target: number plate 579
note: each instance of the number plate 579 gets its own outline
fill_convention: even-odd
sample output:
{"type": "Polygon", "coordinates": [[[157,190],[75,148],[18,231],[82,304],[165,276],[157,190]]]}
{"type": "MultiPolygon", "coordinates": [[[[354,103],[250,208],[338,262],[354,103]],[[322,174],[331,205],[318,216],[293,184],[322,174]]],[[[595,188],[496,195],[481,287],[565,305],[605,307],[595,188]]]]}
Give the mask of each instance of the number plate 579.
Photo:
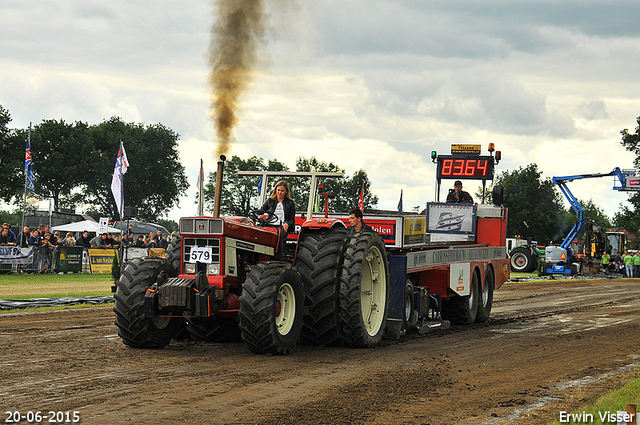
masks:
{"type": "Polygon", "coordinates": [[[204,263],[212,263],[212,251],[211,247],[192,247],[190,253],[190,262],[193,263],[199,262],[204,263]]]}

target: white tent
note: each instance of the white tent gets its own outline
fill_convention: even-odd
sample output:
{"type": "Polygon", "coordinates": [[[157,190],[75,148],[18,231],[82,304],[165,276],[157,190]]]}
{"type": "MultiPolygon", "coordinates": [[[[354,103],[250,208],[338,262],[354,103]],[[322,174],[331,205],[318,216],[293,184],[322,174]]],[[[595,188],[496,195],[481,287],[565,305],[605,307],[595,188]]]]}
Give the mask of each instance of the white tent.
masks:
{"type": "MultiPolygon", "coordinates": [[[[91,220],[85,220],[83,221],[70,223],[62,225],[52,227],[52,231],[71,232],[81,232],[85,230],[89,232],[99,233],[99,223],[91,220]]],[[[120,233],[120,229],[108,227],[106,232],[120,233]]]]}

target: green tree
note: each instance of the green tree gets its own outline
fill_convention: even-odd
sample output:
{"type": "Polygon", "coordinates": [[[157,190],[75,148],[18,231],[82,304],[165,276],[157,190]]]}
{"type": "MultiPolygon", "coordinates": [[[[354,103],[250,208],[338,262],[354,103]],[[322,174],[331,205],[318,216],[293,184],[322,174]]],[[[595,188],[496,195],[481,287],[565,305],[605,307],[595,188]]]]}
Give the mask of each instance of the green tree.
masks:
{"type": "Polygon", "coordinates": [[[3,210],[0,210],[0,223],[9,223],[13,226],[12,229],[17,236],[21,229],[20,227],[22,222],[21,223],[22,216],[21,218],[21,213],[18,209],[12,212],[3,210]]]}
{"type": "MultiPolygon", "coordinates": [[[[365,211],[370,210],[376,206],[378,201],[378,197],[372,194],[370,190],[371,184],[365,171],[361,169],[354,173],[353,177],[331,178],[326,178],[319,181],[323,186],[323,192],[334,192],[337,197],[329,201],[329,210],[333,212],[345,213],[357,207],[358,200],[364,183],[364,207],[365,211]]],[[[304,157],[300,157],[296,162],[296,171],[306,172],[310,171],[325,172],[336,172],[344,174],[344,169],[333,163],[329,163],[318,161],[314,156],[308,159],[304,157]]],[[[297,194],[295,200],[299,210],[306,209],[310,188],[309,186],[310,182],[310,178],[296,178],[297,194]]],[[[320,211],[324,211],[324,204],[323,200],[319,200],[318,205],[320,211]]]]}
{"type": "Polygon", "coordinates": [[[169,232],[177,231],[179,230],[179,226],[177,222],[173,220],[163,219],[158,219],[157,224],[159,224],[166,228],[169,232]]]}
{"type": "Polygon", "coordinates": [[[135,206],[138,211],[137,218],[142,221],[157,222],[159,217],[164,216],[173,206],[177,205],[179,196],[185,193],[188,185],[184,167],[180,162],[177,148],[178,134],[161,124],[148,125],[122,122],[120,118],[114,117],[88,129],[87,134],[93,149],[89,159],[91,165],[85,172],[85,178],[82,185],[84,194],[80,195],[76,194],[73,201],[91,205],[102,216],[118,218],[117,206],[111,191],[111,182],[121,140],[123,142],[129,163],[129,167],[124,179],[125,206],[135,206]]]}
{"type": "MultiPolygon", "coordinates": [[[[262,158],[253,157],[244,160],[234,155],[225,165],[220,212],[224,215],[246,216],[250,210],[259,208],[258,177],[238,177],[238,171],[290,171],[286,165],[276,160],[269,160],[266,164],[262,158]]],[[[350,178],[323,178],[317,183],[322,183],[324,192],[332,191],[336,194],[336,198],[330,201],[330,210],[336,212],[346,212],[356,207],[363,182],[365,186],[365,208],[374,208],[379,198],[370,192],[370,182],[364,170],[359,170],[350,178]]],[[[263,188],[268,196],[279,179],[289,182],[292,198],[296,204],[297,211],[306,211],[310,189],[310,178],[294,177],[285,176],[281,178],[275,176],[269,178],[267,187],[263,188]]],[[[321,162],[314,157],[308,159],[301,156],[296,162],[296,171],[307,172],[312,171],[345,173],[337,164],[321,162]]],[[[204,190],[205,206],[208,211],[214,211],[215,187],[217,172],[210,173],[204,190]]],[[[324,203],[322,199],[319,203],[320,211],[324,211],[324,203]]]]}
{"type": "MultiPolygon", "coordinates": [[[[55,211],[59,209],[61,202],[71,195],[73,190],[82,184],[87,174],[92,147],[86,136],[88,125],[79,121],[72,125],[62,121],[47,120],[35,126],[31,134],[31,149],[34,167],[35,181],[35,192],[42,198],[53,198],[55,211]]],[[[22,130],[18,132],[25,140],[28,131],[22,130]]]]}
{"type": "MultiPolygon", "coordinates": [[[[620,203],[619,211],[615,213],[613,220],[614,226],[623,228],[635,234],[640,234],[640,193],[637,192],[630,195],[628,199],[629,206],[620,203]]],[[[639,125],[635,129],[635,133],[630,133],[628,129],[621,130],[622,139],[621,143],[627,151],[633,152],[636,156],[634,160],[634,165],[636,169],[640,169],[640,117],[637,117],[635,122],[639,125]]]]}
{"type": "Polygon", "coordinates": [[[633,152],[636,156],[634,161],[634,165],[636,169],[640,169],[640,117],[636,117],[636,121],[638,125],[635,130],[635,133],[630,133],[628,129],[621,130],[622,139],[621,143],[627,151],[633,152]]]}
{"type": "MultiPolygon", "coordinates": [[[[594,203],[592,199],[590,199],[586,202],[579,200],[577,200],[584,212],[584,216],[592,220],[597,224],[605,228],[609,228],[612,226],[610,218],[605,214],[603,210],[594,203]]],[[[567,212],[568,219],[566,224],[570,228],[577,222],[577,215],[573,208],[569,208],[567,212]]],[[[582,240],[584,235],[584,228],[576,236],[576,240],[582,240]]]]}
{"type": "Polygon", "coordinates": [[[12,120],[9,111],[5,109],[0,104],[0,146],[2,153],[0,160],[1,161],[0,172],[0,193],[2,193],[1,199],[8,203],[12,201],[21,199],[23,193],[25,181],[24,169],[26,138],[22,138],[13,130],[9,128],[9,124],[12,120]]]}
{"type": "Polygon", "coordinates": [[[634,234],[639,235],[640,233],[640,193],[634,193],[629,197],[627,201],[632,207],[622,204],[619,205],[619,211],[615,213],[613,220],[612,226],[622,228],[634,234]]]}
{"type": "Polygon", "coordinates": [[[521,167],[511,172],[506,171],[497,176],[495,183],[504,186],[504,204],[508,209],[508,217],[507,232],[508,236],[519,235],[536,239],[542,245],[561,236],[564,209],[560,195],[553,184],[550,178],[542,179],[536,164],[530,164],[525,167],[521,167]]]}
{"type": "MultiPolygon", "coordinates": [[[[314,157],[309,158],[299,157],[296,161],[296,171],[301,172],[335,172],[344,174],[344,170],[335,164],[319,161],[314,157]]],[[[292,189],[293,198],[295,202],[298,211],[306,211],[309,198],[311,178],[305,177],[303,178],[295,178],[293,184],[295,191],[292,189]]],[[[342,182],[343,178],[333,178],[320,178],[317,183],[323,185],[322,192],[334,192],[338,198],[330,201],[330,209],[335,211],[335,206],[340,196],[342,182]]],[[[324,211],[324,201],[319,198],[318,203],[319,211],[324,211]]]]}

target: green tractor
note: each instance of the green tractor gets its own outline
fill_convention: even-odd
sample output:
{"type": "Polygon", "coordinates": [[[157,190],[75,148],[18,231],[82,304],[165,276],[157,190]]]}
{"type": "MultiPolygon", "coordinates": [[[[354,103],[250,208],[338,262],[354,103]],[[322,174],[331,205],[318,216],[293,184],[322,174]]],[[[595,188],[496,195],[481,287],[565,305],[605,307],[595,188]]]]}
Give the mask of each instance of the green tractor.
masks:
{"type": "Polygon", "coordinates": [[[532,241],[529,237],[526,242],[519,237],[515,238],[507,238],[507,247],[510,257],[510,263],[511,271],[529,273],[536,271],[539,263],[539,258],[544,258],[545,251],[538,246],[536,241],[532,241]]]}

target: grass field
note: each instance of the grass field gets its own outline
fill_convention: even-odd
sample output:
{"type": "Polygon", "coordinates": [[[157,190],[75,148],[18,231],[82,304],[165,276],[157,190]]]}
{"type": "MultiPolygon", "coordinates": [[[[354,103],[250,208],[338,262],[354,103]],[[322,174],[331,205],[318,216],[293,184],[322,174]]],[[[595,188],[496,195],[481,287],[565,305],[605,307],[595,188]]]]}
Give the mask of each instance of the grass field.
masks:
{"type": "MultiPolygon", "coordinates": [[[[636,373],[634,378],[627,382],[622,388],[610,391],[592,403],[586,405],[572,412],[574,418],[579,418],[582,414],[582,420],[575,420],[571,421],[563,420],[563,422],[557,421],[552,422],[551,425],[559,425],[562,423],[583,423],[598,424],[617,423],[615,422],[609,422],[606,413],[608,412],[614,415],[619,411],[623,412],[627,410],[627,404],[635,404],[638,408],[637,402],[640,398],[640,379],[636,373]],[[584,417],[593,418],[593,421],[589,420],[584,421],[584,417]],[[605,417],[605,422],[600,419],[605,417]]],[[[640,423],[640,421],[636,422],[637,418],[633,418],[633,423],[640,423]]]]}
{"type": "Polygon", "coordinates": [[[62,275],[52,274],[6,275],[0,275],[0,299],[58,298],[63,297],[107,296],[112,295],[110,287],[113,285],[113,280],[110,274],[66,274],[62,275]]]}

